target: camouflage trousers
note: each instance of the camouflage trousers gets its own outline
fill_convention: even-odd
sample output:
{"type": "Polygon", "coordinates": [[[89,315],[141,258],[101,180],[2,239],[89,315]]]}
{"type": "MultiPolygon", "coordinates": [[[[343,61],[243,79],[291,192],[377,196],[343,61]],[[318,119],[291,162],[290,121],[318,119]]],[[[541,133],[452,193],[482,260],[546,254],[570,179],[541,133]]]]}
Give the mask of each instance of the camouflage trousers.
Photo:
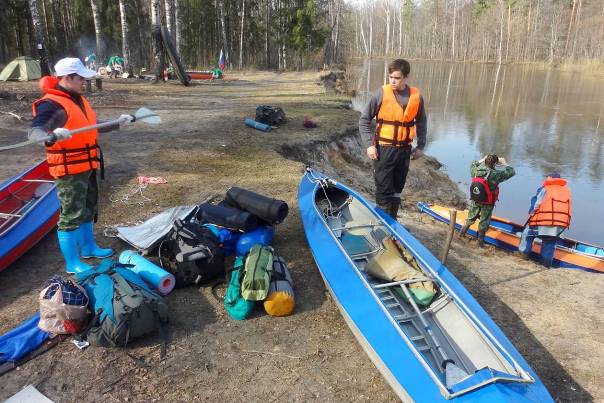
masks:
{"type": "Polygon", "coordinates": [[[495,205],[486,205],[478,204],[472,201],[472,205],[470,209],[467,217],[466,224],[473,224],[478,217],[480,219],[478,227],[478,232],[486,232],[490,224],[492,213],[495,205]]]}
{"type": "Polygon", "coordinates": [[[58,225],[59,230],[64,231],[70,231],[75,229],[84,223],[92,221],[95,219],[98,212],[98,186],[96,170],[92,170],[77,174],[63,176],[55,180],[59,201],[60,201],[61,209],[58,225]]]}

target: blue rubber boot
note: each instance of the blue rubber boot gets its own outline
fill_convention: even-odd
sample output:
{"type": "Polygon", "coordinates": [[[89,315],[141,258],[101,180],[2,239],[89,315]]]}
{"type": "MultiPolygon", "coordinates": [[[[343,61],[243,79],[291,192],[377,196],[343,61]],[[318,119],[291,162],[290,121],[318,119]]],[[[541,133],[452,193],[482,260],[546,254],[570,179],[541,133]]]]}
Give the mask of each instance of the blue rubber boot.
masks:
{"type": "Polygon", "coordinates": [[[91,266],[81,261],[78,251],[78,229],[70,231],[57,231],[60,249],[66,261],[66,273],[72,274],[81,272],[92,269],[91,266]]]}
{"type": "Polygon", "coordinates": [[[78,240],[82,257],[85,258],[105,258],[110,256],[113,254],[113,250],[109,248],[100,248],[96,243],[94,239],[93,226],[93,222],[88,222],[82,224],[78,230],[79,234],[79,238],[78,240]]]}

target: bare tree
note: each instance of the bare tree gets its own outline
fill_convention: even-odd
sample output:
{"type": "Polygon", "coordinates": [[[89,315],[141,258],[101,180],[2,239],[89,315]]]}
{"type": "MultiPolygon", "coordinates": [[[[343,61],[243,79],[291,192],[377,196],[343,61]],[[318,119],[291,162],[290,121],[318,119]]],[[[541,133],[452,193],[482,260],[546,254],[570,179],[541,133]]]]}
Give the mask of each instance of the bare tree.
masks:
{"type": "Polygon", "coordinates": [[[175,40],[174,18],[174,14],[173,1],[171,0],[164,0],[165,12],[166,27],[173,41],[175,40]]]}
{"type": "Polygon", "coordinates": [[[90,5],[91,5],[94,24],[96,38],[97,52],[98,59],[100,63],[103,63],[105,56],[105,51],[102,32],[100,11],[99,10],[97,0],[90,0],[90,5]]]}
{"type": "Polygon", "coordinates": [[[224,50],[224,54],[227,67],[230,63],[230,54],[229,47],[226,30],[225,16],[224,5],[224,0],[218,0],[220,24],[222,39],[222,46],[224,50]]]}
{"type": "Polygon", "coordinates": [[[124,66],[126,70],[132,73],[132,68],[130,64],[131,60],[130,56],[129,35],[129,28],[127,19],[127,15],[125,3],[125,0],[119,0],[120,18],[121,22],[122,44],[122,54],[124,61],[124,66]]]}
{"type": "Polygon", "coordinates": [[[162,79],[165,62],[161,39],[161,22],[160,18],[161,6],[161,0],[151,0],[151,21],[152,25],[153,47],[153,59],[155,66],[155,83],[162,79]]]}
{"type": "Polygon", "coordinates": [[[38,51],[40,56],[40,60],[41,68],[43,75],[49,75],[50,71],[48,66],[48,62],[45,49],[45,44],[44,37],[42,31],[42,25],[38,9],[38,4],[37,0],[29,0],[29,7],[34,33],[35,45],[38,51]]]}
{"type": "Polygon", "coordinates": [[[182,58],[183,51],[182,47],[183,43],[182,38],[182,13],[181,6],[182,8],[181,0],[174,0],[175,22],[175,40],[176,48],[178,53],[182,58]]]}
{"type": "Polygon", "coordinates": [[[245,9],[245,0],[242,0],[241,24],[240,36],[239,53],[239,69],[241,70],[243,66],[243,43],[244,31],[245,9]]]}

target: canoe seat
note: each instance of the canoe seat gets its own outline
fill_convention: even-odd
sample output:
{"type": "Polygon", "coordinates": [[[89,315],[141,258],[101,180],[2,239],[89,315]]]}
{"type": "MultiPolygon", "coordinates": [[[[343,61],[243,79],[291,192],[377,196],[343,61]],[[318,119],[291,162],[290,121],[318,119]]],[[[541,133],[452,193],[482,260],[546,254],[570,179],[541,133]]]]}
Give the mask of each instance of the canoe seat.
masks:
{"type": "Polygon", "coordinates": [[[377,251],[378,247],[377,249],[365,236],[360,235],[356,235],[346,232],[340,238],[341,243],[345,250],[351,257],[368,255],[373,253],[377,251]]]}

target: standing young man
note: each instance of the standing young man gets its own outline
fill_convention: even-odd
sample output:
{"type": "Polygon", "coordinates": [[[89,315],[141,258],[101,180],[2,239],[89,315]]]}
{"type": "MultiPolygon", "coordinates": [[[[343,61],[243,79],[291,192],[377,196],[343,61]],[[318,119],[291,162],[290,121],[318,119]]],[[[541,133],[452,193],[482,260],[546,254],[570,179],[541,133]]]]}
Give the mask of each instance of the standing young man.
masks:
{"type": "MultiPolygon", "coordinates": [[[[86,79],[94,77],[96,72],[86,69],[78,58],[63,58],[55,66],[56,77],[47,76],[42,80],[40,85],[44,95],[32,104],[34,117],[29,135],[30,140],[45,141],[47,157],[50,174],[54,177],[61,208],[57,231],[60,249],[66,261],[66,270],[69,274],[87,270],[90,266],[80,261],[80,255],[86,258],[93,257],[102,258],[110,256],[114,251],[98,247],[94,240],[93,225],[98,213],[98,194],[97,169],[101,167],[101,178],[103,174],[103,162],[101,150],[97,142],[97,128],[73,135],[69,131],[97,124],[96,114],[83,96],[86,79]]],[[[127,124],[135,120],[133,115],[120,115],[120,124],[127,124]]],[[[102,130],[109,131],[120,127],[116,125],[102,130]]]]}
{"type": "Polygon", "coordinates": [[[388,70],[389,74],[389,82],[374,93],[359,119],[359,129],[361,134],[371,138],[371,142],[366,151],[369,158],[374,162],[374,177],[376,189],[376,204],[396,220],[400,204],[401,193],[405,185],[411,158],[415,159],[421,157],[426,143],[427,119],[423,99],[418,89],[407,85],[407,80],[410,73],[410,63],[403,59],[396,59],[390,63],[388,70]],[[372,119],[376,117],[377,127],[373,134],[370,126],[372,119]],[[412,142],[417,136],[417,147],[412,150],[412,142]]]}

